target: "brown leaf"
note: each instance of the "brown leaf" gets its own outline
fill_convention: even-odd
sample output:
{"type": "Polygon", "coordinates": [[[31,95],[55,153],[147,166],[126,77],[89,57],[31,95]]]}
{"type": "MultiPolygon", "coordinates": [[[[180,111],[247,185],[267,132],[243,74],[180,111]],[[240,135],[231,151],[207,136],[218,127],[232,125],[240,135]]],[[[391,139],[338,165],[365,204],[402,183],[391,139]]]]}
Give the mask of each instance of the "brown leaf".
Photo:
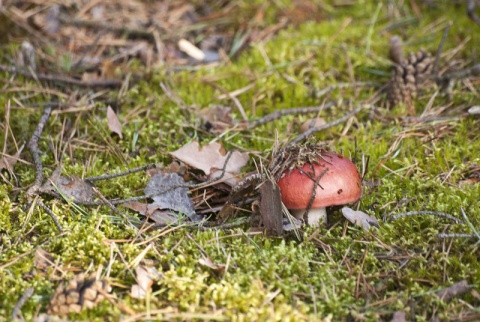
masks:
{"type": "Polygon", "coordinates": [[[118,135],[122,140],[123,136],[122,131],[122,126],[117,116],[113,110],[110,106],[108,106],[107,111],[107,118],[108,126],[110,130],[118,135]]]}
{"type": "Polygon", "coordinates": [[[132,285],[131,290],[131,297],[134,298],[141,299],[145,297],[147,293],[151,291],[151,286],[153,285],[154,281],[159,279],[162,275],[153,267],[137,266],[135,270],[136,272],[136,277],[138,284],[132,285]]]}
{"type": "Polygon", "coordinates": [[[178,218],[169,211],[164,211],[158,210],[158,206],[153,203],[149,204],[133,201],[122,204],[123,206],[135,211],[138,213],[151,219],[155,222],[159,224],[167,225],[172,223],[178,221],[178,218]]]}
{"type": "Polygon", "coordinates": [[[207,108],[203,109],[197,113],[203,120],[205,129],[210,132],[215,133],[220,133],[233,125],[233,120],[231,116],[231,108],[226,106],[218,105],[214,105],[207,108]]]}
{"type": "MultiPolygon", "coordinates": [[[[211,143],[200,148],[198,141],[194,141],[169,154],[190,166],[194,168],[202,170],[205,174],[211,178],[215,178],[220,176],[225,163],[227,159],[227,155],[224,150],[221,144],[217,142],[211,143]]],[[[248,155],[234,150],[226,166],[226,171],[222,179],[222,181],[232,186],[236,184],[238,180],[235,176],[236,174],[240,173],[242,167],[246,165],[249,159],[248,155]]]]}
{"type": "Polygon", "coordinates": [[[392,318],[392,322],[406,322],[406,312],[402,311],[396,311],[393,316],[392,318]]]}
{"type": "Polygon", "coordinates": [[[354,224],[367,230],[372,226],[379,227],[379,224],[376,218],[365,213],[361,211],[356,211],[352,209],[347,207],[343,207],[342,209],[342,213],[344,217],[354,224]]]}
{"type": "Polygon", "coordinates": [[[72,198],[78,202],[91,202],[95,199],[96,195],[92,188],[91,184],[87,182],[82,180],[76,176],[72,176],[71,178],[64,177],[60,175],[61,171],[60,167],[54,171],[52,175],[47,181],[41,188],[40,190],[44,192],[52,192],[59,193],[63,195],[67,198],[72,198]],[[57,188],[60,190],[58,192],[57,188]]]}
{"type": "Polygon", "coordinates": [[[208,267],[214,270],[215,272],[220,273],[224,272],[226,266],[225,264],[221,264],[215,263],[208,257],[203,257],[198,260],[198,261],[200,265],[208,267]]]}
{"type": "Polygon", "coordinates": [[[317,117],[317,118],[306,120],[300,127],[300,132],[303,133],[310,129],[312,127],[318,127],[326,124],[326,122],[323,118],[317,117]]]}
{"type": "Polygon", "coordinates": [[[43,249],[41,248],[37,248],[35,252],[34,259],[34,267],[43,273],[46,273],[48,269],[54,265],[54,259],[52,255],[43,249]]]}
{"type": "Polygon", "coordinates": [[[200,219],[196,214],[193,203],[188,195],[188,191],[186,187],[180,187],[186,184],[182,177],[181,177],[175,173],[167,174],[163,174],[159,173],[152,177],[147,184],[144,193],[155,201],[149,205],[148,213],[153,213],[153,209],[170,209],[188,216],[191,220],[196,221],[200,219]]]}
{"type": "Polygon", "coordinates": [[[283,221],[280,190],[277,184],[271,180],[266,180],[260,187],[260,212],[267,235],[280,236],[283,234],[283,221]]]}

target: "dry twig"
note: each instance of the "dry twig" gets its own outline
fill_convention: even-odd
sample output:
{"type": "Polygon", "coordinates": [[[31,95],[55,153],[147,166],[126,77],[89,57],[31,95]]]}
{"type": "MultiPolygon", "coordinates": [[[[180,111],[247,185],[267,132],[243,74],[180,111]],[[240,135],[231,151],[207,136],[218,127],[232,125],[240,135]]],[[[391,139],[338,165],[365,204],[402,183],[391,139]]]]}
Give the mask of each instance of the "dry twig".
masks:
{"type": "Polygon", "coordinates": [[[48,81],[62,83],[81,87],[92,88],[116,88],[122,85],[123,81],[118,79],[99,80],[83,81],[78,79],[60,75],[53,74],[33,73],[30,71],[21,69],[17,67],[13,66],[0,65],[0,71],[3,71],[11,73],[15,73],[31,78],[42,81],[48,81]]]}
{"type": "Polygon", "coordinates": [[[30,198],[36,194],[42,184],[43,180],[43,167],[38,146],[38,142],[44,130],[46,124],[51,114],[52,107],[48,107],[44,109],[43,113],[38,122],[36,127],[28,143],[28,148],[32,156],[35,167],[36,172],[34,184],[28,190],[26,195],[30,198]]]}
{"type": "Polygon", "coordinates": [[[335,106],[335,102],[329,102],[316,107],[305,107],[295,108],[280,110],[275,111],[263,117],[262,118],[251,123],[247,126],[247,130],[250,130],[254,128],[276,120],[284,116],[289,115],[295,115],[306,114],[317,113],[321,111],[335,106]]]}
{"type": "Polygon", "coordinates": [[[298,143],[304,140],[311,135],[316,133],[322,131],[340,124],[346,121],[350,118],[357,114],[366,107],[362,106],[359,106],[353,110],[342,117],[338,119],[323,125],[316,127],[309,128],[308,130],[298,136],[289,143],[289,145],[293,145],[298,143]]]}
{"type": "Polygon", "coordinates": [[[34,287],[30,287],[25,290],[25,291],[21,297],[17,302],[13,308],[11,317],[13,321],[24,321],[24,319],[21,314],[21,309],[29,298],[33,295],[34,291],[34,287]]]}
{"type": "Polygon", "coordinates": [[[436,295],[443,301],[448,301],[454,298],[464,294],[468,292],[472,287],[468,284],[466,280],[462,280],[462,281],[456,283],[447,288],[440,291],[436,292],[436,295]]]}
{"type": "Polygon", "coordinates": [[[431,215],[444,218],[449,219],[457,223],[463,223],[463,221],[451,215],[445,213],[433,211],[409,211],[411,212],[407,212],[395,215],[390,218],[390,220],[397,220],[408,216],[419,215],[431,215]]]}

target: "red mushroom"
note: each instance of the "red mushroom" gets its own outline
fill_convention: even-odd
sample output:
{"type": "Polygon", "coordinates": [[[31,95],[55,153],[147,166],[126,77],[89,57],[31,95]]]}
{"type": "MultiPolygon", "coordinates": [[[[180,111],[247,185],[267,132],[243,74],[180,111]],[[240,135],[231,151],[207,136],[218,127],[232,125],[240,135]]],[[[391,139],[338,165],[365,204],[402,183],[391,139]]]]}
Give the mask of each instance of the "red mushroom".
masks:
{"type": "Polygon", "coordinates": [[[329,206],[340,205],[358,201],[361,196],[361,185],[362,179],[354,163],[344,156],[331,152],[322,152],[321,157],[316,163],[306,163],[299,168],[285,171],[277,182],[281,191],[282,201],[296,219],[300,219],[309,205],[311,198],[314,193],[315,197],[310,207],[307,219],[309,225],[319,225],[321,221],[326,222],[327,220],[325,208],[329,206]],[[318,183],[314,191],[313,187],[316,181],[318,183]]]}

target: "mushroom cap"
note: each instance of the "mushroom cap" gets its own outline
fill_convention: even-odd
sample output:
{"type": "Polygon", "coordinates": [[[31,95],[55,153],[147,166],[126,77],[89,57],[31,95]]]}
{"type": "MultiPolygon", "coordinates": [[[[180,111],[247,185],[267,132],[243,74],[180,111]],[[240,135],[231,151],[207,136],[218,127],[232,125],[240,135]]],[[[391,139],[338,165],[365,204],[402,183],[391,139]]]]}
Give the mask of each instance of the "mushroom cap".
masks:
{"type": "Polygon", "coordinates": [[[362,179],[355,164],[347,158],[334,152],[324,152],[321,159],[314,163],[306,163],[300,168],[285,171],[277,183],[281,191],[282,201],[288,209],[306,209],[310,201],[313,190],[314,182],[311,178],[317,179],[328,167],[328,171],[319,179],[315,192],[315,198],[310,208],[322,208],[330,206],[345,204],[358,201],[361,197],[361,187],[362,179]]]}

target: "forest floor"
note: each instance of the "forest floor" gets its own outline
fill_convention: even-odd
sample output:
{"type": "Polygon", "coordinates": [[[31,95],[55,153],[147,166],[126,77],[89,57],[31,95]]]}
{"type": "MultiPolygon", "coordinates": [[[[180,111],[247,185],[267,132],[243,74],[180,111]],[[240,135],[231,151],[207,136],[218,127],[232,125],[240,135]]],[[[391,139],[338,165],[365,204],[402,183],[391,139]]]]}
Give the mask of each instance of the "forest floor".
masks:
{"type": "Polygon", "coordinates": [[[66,2],[26,0],[0,3],[0,138],[2,154],[0,160],[0,320],[79,321],[207,320],[212,321],[480,321],[480,197],[480,30],[478,1],[311,1],[301,0],[149,1],[131,0],[66,2]],[[318,226],[306,225],[284,232],[281,205],[269,189],[262,189],[273,175],[274,157],[289,152],[288,147],[309,145],[339,152],[354,160],[363,178],[362,200],[352,205],[362,220],[375,217],[379,224],[370,228],[347,221],[339,207],[328,208],[328,223],[318,226]],[[302,135],[301,125],[318,117],[325,122],[302,135]]]}

